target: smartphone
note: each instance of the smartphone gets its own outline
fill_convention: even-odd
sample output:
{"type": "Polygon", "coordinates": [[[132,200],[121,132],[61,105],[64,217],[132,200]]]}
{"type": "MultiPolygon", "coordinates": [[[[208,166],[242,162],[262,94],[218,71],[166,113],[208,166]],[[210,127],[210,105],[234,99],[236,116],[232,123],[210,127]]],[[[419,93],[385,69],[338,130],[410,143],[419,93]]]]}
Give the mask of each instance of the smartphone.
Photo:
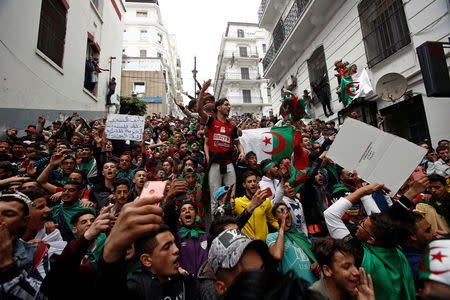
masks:
{"type": "Polygon", "coordinates": [[[270,188],[270,187],[267,188],[262,191],[265,191],[267,193],[267,197],[271,197],[272,196],[272,192],[270,188]]]}
{"type": "Polygon", "coordinates": [[[159,201],[157,205],[160,206],[162,200],[163,200],[166,188],[166,182],[164,181],[146,181],[144,185],[143,189],[139,198],[146,197],[153,199],[158,199],[159,201]]]}
{"type": "Polygon", "coordinates": [[[416,180],[426,174],[424,172],[422,166],[418,166],[414,171],[411,176],[412,176],[413,180],[416,180]]]}

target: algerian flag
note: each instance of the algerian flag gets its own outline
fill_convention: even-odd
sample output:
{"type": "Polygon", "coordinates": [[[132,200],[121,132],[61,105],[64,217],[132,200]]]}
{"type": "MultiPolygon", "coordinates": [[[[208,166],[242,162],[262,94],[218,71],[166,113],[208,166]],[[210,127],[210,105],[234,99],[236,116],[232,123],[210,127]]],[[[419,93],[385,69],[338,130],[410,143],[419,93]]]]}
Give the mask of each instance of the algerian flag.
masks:
{"type": "Polygon", "coordinates": [[[286,157],[291,158],[293,150],[294,129],[290,126],[285,126],[283,127],[261,128],[255,129],[243,130],[243,134],[240,138],[240,141],[244,149],[245,153],[252,151],[256,153],[259,164],[263,160],[269,158],[275,161],[282,157],[286,157]]]}
{"type": "Polygon", "coordinates": [[[426,279],[435,281],[449,285],[450,279],[450,240],[446,239],[432,241],[430,244],[429,244],[420,263],[419,279],[426,279]]]}
{"type": "Polygon", "coordinates": [[[341,82],[340,89],[341,95],[340,99],[344,105],[344,107],[351,103],[355,98],[361,97],[365,97],[374,91],[373,90],[369,77],[365,68],[363,68],[355,74],[341,78],[341,82]]]}

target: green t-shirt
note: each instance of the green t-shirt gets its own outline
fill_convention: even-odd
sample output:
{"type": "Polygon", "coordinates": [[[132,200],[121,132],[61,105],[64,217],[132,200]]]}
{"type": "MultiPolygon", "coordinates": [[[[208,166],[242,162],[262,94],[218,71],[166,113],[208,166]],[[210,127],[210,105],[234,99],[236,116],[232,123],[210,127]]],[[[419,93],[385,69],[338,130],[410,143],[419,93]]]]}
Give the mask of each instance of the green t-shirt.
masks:
{"type": "MultiPolygon", "coordinates": [[[[299,277],[304,279],[311,284],[318,280],[312,273],[310,267],[311,263],[308,257],[305,253],[300,247],[295,244],[285,235],[284,238],[284,254],[279,266],[282,273],[286,273],[290,270],[293,270],[299,277]]],[[[278,236],[278,232],[268,234],[266,241],[268,246],[275,242],[278,236]]]]}
{"type": "MultiPolygon", "coordinates": [[[[54,218],[55,223],[58,223],[58,216],[61,212],[63,213],[66,220],[67,225],[71,228],[72,228],[72,226],[70,222],[73,215],[82,210],[85,209],[78,200],[75,204],[69,207],[63,207],[63,203],[53,207],[52,210],[53,220],[54,218]]],[[[90,207],[86,209],[88,209],[92,210],[92,211],[95,216],[95,212],[94,208],[90,207]]]]}

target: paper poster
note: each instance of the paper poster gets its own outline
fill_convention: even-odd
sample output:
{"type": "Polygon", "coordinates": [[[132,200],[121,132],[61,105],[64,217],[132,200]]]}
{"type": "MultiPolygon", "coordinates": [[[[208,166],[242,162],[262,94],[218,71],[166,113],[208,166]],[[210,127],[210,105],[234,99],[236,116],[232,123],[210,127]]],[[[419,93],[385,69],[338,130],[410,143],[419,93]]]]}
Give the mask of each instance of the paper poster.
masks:
{"type": "Polygon", "coordinates": [[[109,114],[107,119],[105,131],[108,139],[123,140],[128,140],[141,141],[143,133],[145,122],[145,118],[141,116],[126,115],[118,114],[109,114]]]}
{"type": "Polygon", "coordinates": [[[347,118],[336,137],[327,154],[328,157],[341,166],[350,171],[356,170],[362,179],[370,183],[376,182],[385,184],[391,191],[391,195],[395,194],[416,168],[423,158],[427,151],[426,149],[416,145],[402,138],[382,131],[377,128],[351,118],[347,118]]]}

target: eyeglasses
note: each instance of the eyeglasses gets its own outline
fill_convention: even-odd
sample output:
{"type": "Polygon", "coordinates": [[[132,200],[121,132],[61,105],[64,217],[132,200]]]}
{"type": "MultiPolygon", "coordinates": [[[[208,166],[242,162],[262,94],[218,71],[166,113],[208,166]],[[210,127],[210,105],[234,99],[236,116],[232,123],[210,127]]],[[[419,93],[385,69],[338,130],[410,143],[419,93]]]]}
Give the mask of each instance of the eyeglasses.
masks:
{"type": "Polygon", "coordinates": [[[363,224],[369,217],[367,216],[361,220],[356,224],[363,229],[370,237],[374,238],[374,237],[363,225],[363,224]]]}

